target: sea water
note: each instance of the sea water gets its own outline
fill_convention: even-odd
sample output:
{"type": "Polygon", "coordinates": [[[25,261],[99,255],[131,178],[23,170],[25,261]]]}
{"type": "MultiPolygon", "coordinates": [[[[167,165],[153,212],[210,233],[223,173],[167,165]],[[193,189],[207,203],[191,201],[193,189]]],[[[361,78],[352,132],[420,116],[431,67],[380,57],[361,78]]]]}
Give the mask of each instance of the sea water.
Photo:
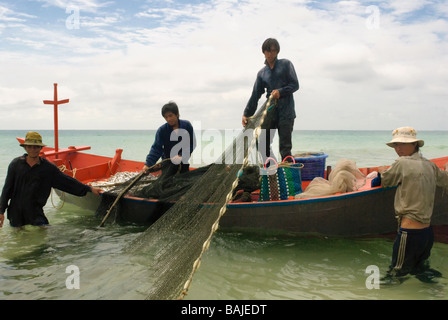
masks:
{"type": "MultiPolygon", "coordinates": [[[[383,276],[389,266],[392,250],[392,239],[311,238],[282,234],[266,235],[228,232],[218,230],[196,273],[185,300],[215,299],[242,300],[252,299],[257,300],[400,299],[414,299],[435,300],[448,298],[448,244],[435,243],[430,260],[431,266],[444,275],[433,283],[424,283],[411,276],[399,285],[375,286],[375,275],[383,276]]],[[[145,227],[133,225],[122,226],[111,224],[98,228],[100,222],[91,212],[60,201],[53,192],[44,209],[52,226],[44,229],[28,226],[20,231],[13,230],[6,219],[0,231],[0,299],[143,299],[152,279],[148,279],[143,258],[126,256],[122,249],[144,231],[145,227]]],[[[334,166],[340,158],[355,160],[359,167],[391,164],[397,157],[394,150],[384,144],[392,138],[390,131],[294,131],[292,153],[321,152],[328,154],[327,165],[334,166]]],[[[144,161],[154,138],[155,130],[141,131],[61,131],[59,135],[59,147],[88,145],[93,148],[87,152],[111,157],[117,148],[124,149],[122,157],[126,159],[144,161]]],[[[14,137],[25,137],[26,130],[0,131],[0,186],[4,184],[8,165],[13,158],[25,153],[14,137]]],[[[425,142],[422,152],[425,157],[434,158],[448,155],[448,131],[423,131],[418,134],[425,142]]],[[[200,161],[191,165],[199,166],[214,160],[216,150],[210,152],[207,139],[202,145],[200,161]]],[[[53,131],[40,131],[46,144],[54,146],[53,131]]],[[[199,133],[197,138],[205,139],[211,135],[199,133]]],[[[278,141],[272,146],[278,150],[278,141]]]]}

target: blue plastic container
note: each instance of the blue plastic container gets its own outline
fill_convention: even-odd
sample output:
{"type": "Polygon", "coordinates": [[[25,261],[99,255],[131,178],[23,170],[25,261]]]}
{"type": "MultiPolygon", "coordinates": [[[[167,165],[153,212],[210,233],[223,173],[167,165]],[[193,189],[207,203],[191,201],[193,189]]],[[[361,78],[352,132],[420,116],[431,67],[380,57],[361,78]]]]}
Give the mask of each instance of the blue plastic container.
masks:
{"type": "Polygon", "coordinates": [[[303,167],[301,171],[301,175],[302,181],[311,181],[316,177],[320,177],[325,178],[326,159],[328,155],[324,153],[317,153],[309,152],[306,153],[295,155],[293,157],[296,163],[302,163],[303,167]]]}

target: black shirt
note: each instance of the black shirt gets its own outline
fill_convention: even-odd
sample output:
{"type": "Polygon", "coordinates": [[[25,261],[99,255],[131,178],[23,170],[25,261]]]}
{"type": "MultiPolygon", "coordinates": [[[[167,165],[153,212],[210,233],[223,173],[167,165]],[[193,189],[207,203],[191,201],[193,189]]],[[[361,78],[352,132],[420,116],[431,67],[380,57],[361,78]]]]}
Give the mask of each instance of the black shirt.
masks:
{"type": "Polygon", "coordinates": [[[77,196],[85,196],[92,188],[71,177],[61,172],[54,164],[41,157],[39,163],[31,167],[26,163],[26,154],[16,158],[9,165],[4,187],[0,199],[0,213],[7,211],[11,226],[18,227],[29,224],[34,225],[44,225],[49,223],[43,212],[43,208],[46,203],[51,191],[52,187],[77,196]]]}

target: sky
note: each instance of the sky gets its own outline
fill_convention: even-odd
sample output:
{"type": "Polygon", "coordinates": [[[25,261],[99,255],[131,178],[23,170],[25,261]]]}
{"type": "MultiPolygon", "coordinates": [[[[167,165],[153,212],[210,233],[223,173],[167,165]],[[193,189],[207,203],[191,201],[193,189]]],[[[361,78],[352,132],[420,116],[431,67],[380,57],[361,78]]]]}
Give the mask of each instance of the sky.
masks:
{"type": "MultiPolygon", "coordinates": [[[[58,83],[58,99],[70,99],[70,103],[59,106],[59,129],[90,129],[107,130],[130,129],[156,129],[165,122],[160,113],[161,107],[169,101],[175,101],[180,109],[180,117],[199,124],[200,129],[240,129],[242,113],[250,96],[257,72],[265,65],[261,45],[266,38],[277,38],[281,47],[278,57],[290,60],[295,68],[301,88],[294,94],[297,116],[294,129],[301,130],[390,130],[402,126],[411,126],[418,130],[448,130],[448,2],[436,0],[348,1],[268,0],[190,0],[186,1],[138,0],[119,1],[111,0],[0,0],[0,130],[34,130],[53,129],[53,106],[43,104],[43,100],[53,100],[53,84],[58,83]]],[[[264,95],[259,102],[260,106],[266,100],[264,95]]]]}

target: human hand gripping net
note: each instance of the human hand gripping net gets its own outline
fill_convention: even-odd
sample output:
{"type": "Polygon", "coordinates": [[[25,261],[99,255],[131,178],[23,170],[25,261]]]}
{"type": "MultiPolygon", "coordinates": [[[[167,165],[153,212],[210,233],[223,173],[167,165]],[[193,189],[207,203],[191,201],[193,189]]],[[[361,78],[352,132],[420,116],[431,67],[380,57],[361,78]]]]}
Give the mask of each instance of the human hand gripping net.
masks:
{"type": "Polygon", "coordinates": [[[270,114],[265,106],[271,106],[271,100],[267,100],[233,142],[215,162],[201,169],[202,171],[189,186],[181,191],[182,195],[176,198],[174,205],[144,232],[128,245],[124,251],[132,257],[138,257],[139,262],[147,264],[148,276],[145,292],[146,299],[158,300],[173,299],[182,299],[187,293],[191,284],[193,276],[199,266],[203,255],[210,245],[211,240],[219,225],[219,220],[225,212],[227,203],[231,200],[234,188],[238,185],[238,173],[249,164],[249,159],[256,140],[259,129],[264,120],[269,120],[270,114]]]}

